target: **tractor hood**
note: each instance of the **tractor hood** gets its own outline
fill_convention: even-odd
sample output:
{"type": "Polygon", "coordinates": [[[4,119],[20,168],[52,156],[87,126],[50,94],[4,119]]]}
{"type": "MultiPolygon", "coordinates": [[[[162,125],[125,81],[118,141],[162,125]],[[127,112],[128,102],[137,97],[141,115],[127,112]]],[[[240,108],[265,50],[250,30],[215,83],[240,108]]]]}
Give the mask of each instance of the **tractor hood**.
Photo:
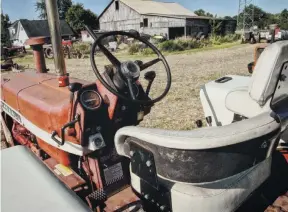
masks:
{"type": "MultiPolygon", "coordinates": [[[[4,103],[1,105],[10,106],[9,110],[17,116],[18,114],[18,121],[16,117],[12,117],[16,120],[21,123],[21,117],[24,117],[34,125],[43,130],[50,133],[55,130],[59,132],[63,125],[68,122],[70,113],[70,92],[67,87],[58,87],[58,76],[51,74],[46,74],[29,71],[24,72],[7,74],[1,76],[1,87],[2,89],[1,98],[4,103]],[[10,110],[11,107],[14,110],[10,110]]],[[[70,78],[70,82],[79,82],[84,85],[92,83],[82,80],[70,78]]],[[[75,143],[79,143],[76,140],[75,143]]]]}

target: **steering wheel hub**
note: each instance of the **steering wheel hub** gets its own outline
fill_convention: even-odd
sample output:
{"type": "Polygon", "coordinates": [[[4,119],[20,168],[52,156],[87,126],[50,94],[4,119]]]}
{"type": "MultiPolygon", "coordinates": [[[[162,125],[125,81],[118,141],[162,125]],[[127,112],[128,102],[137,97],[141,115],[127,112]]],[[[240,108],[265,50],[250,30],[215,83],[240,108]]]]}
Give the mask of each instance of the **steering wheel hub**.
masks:
{"type": "Polygon", "coordinates": [[[131,61],[128,61],[121,63],[121,72],[125,78],[132,79],[138,79],[140,75],[140,67],[135,62],[131,61]]]}

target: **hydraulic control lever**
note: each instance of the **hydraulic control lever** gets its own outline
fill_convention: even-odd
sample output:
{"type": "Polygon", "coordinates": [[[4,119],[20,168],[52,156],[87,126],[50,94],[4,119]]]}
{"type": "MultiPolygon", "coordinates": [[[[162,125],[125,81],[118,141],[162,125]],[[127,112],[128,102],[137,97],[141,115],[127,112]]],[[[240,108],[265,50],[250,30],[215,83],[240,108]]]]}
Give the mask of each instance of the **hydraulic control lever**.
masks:
{"type": "Polygon", "coordinates": [[[71,92],[70,95],[70,119],[69,119],[71,122],[72,118],[72,112],[73,108],[74,94],[75,92],[80,90],[81,89],[83,85],[80,83],[74,82],[76,83],[70,83],[68,87],[69,91],[71,92]]]}
{"type": "Polygon", "coordinates": [[[69,127],[74,127],[75,124],[80,121],[80,116],[78,113],[75,117],[75,119],[65,124],[61,129],[61,140],[59,140],[55,137],[58,136],[57,132],[55,131],[52,132],[51,137],[58,145],[63,146],[65,142],[65,130],[69,127]]]}
{"type": "Polygon", "coordinates": [[[149,95],[152,84],[156,76],[156,75],[155,71],[148,71],[150,72],[146,72],[144,76],[145,79],[149,82],[146,90],[146,94],[147,96],[149,95]]]}

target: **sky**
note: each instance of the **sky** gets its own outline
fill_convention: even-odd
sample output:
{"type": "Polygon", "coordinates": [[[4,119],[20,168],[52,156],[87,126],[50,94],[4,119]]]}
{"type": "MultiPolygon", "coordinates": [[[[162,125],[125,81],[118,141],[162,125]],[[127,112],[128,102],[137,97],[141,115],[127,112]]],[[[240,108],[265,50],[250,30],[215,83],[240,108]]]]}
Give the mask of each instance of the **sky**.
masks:
{"type": "MultiPolygon", "coordinates": [[[[158,1],[172,2],[176,2],[193,11],[198,9],[202,9],[213,14],[217,14],[217,16],[232,16],[237,15],[238,11],[239,0],[160,0],[158,1]]],[[[37,13],[34,6],[37,0],[2,0],[2,10],[4,14],[8,14],[11,20],[14,21],[21,18],[31,19],[37,19],[37,13]]],[[[262,8],[266,11],[272,13],[276,13],[281,12],[284,8],[288,8],[288,0],[250,0],[255,2],[254,4],[262,8]]],[[[108,4],[111,0],[71,0],[75,3],[83,3],[84,7],[91,10],[97,14],[100,14],[108,4]]]]}

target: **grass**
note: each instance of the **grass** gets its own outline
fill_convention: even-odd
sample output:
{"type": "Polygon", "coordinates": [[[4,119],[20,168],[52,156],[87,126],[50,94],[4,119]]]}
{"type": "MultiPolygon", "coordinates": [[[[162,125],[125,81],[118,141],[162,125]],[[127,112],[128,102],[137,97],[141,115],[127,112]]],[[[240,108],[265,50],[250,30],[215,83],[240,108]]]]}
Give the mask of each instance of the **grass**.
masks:
{"type": "MultiPolygon", "coordinates": [[[[236,41],[238,42],[227,43],[200,48],[193,49],[181,51],[166,52],[162,52],[164,56],[182,54],[189,54],[206,51],[213,50],[230,48],[236,46],[241,45],[240,42],[236,41]]],[[[146,49],[144,49],[144,53],[142,54],[132,54],[132,55],[127,52],[122,51],[114,53],[114,55],[118,57],[120,59],[124,59],[129,58],[130,60],[133,59],[133,60],[142,59],[146,57],[151,57],[155,55],[150,50],[146,49]]],[[[33,55],[29,54],[28,54],[23,57],[17,57],[13,58],[14,63],[17,63],[25,66],[28,65],[32,68],[34,67],[34,62],[33,55]]],[[[53,59],[47,59],[46,57],[46,64],[50,64],[53,63],[53,59]]],[[[105,57],[103,56],[95,56],[98,57],[105,57]]]]}
{"type": "MultiPolygon", "coordinates": [[[[205,38],[198,40],[192,37],[180,37],[174,40],[168,40],[154,45],[158,47],[159,51],[160,50],[163,52],[175,53],[179,52],[188,51],[195,51],[198,49],[208,48],[208,49],[212,47],[221,48],[216,46],[223,46],[228,45],[232,43],[240,43],[240,39],[239,35],[233,34],[228,34],[230,35],[222,36],[210,36],[207,38],[205,38]]],[[[128,54],[133,55],[138,54],[143,55],[147,55],[151,54],[151,52],[150,48],[145,48],[145,46],[141,45],[137,42],[130,44],[128,48],[128,54]]]]}
{"type": "MultiPolygon", "coordinates": [[[[173,53],[165,52],[164,53],[171,69],[172,77],[172,86],[168,95],[161,101],[156,104],[152,109],[150,114],[145,117],[141,125],[145,127],[156,128],[180,130],[188,130],[196,127],[195,120],[204,118],[204,116],[199,98],[199,90],[203,84],[227,74],[243,75],[247,74],[247,64],[253,60],[253,54],[254,46],[249,44],[239,45],[238,43],[230,43],[199,49],[195,49],[173,53]],[[230,48],[238,45],[238,48],[230,48]]],[[[92,82],[95,82],[96,78],[91,68],[90,59],[65,59],[67,70],[71,77],[74,77],[92,82]]],[[[152,86],[151,93],[152,97],[159,95],[165,86],[166,78],[163,66],[159,62],[147,70],[152,70],[156,71],[157,76],[152,86]]],[[[146,55],[129,55],[128,53],[116,52],[115,55],[120,61],[131,60],[140,60],[146,62],[154,58],[152,54],[146,55]]],[[[20,65],[29,65],[31,69],[34,65],[32,54],[25,57],[12,59],[20,65]]],[[[109,64],[108,60],[103,55],[94,57],[99,70],[103,70],[103,66],[109,64]]],[[[51,69],[50,73],[54,73],[54,67],[53,60],[46,60],[47,68],[51,69]]],[[[143,78],[145,71],[142,72],[140,81],[144,86],[148,84],[143,78]]]]}
{"type": "MultiPolygon", "coordinates": [[[[187,54],[191,54],[199,52],[203,52],[212,50],[223,49],[231,48],[233,47],[242,45],[241,43],[237,41],[238,42],[227,43],[216,45],[211,46],[202,48],[193,49],[181,51],[165,52],[165,51],[161,53],[165,56],[172,55],[187,54]]],[[[155,54],[148,53],[142,54],[136,54],[130,55],[126,52],[127,53],[120,52],[122,53],[116,53],[115,55],[118,57],[123,59],[124,58],[138,59],[142,59],[146,57],[151,57],[155,55],[155,54]]]]}
{"type": "Polygon", "coordinates": [[[236,46],[241,45],[239,41],[231,43],[226,43],[218,45],[210,46],[202,48],[193,49],[181,51],[169,52],[164,52],[164,55],[168,55],[181,54],[186,54],[200,52],[212,50],[222,49],[229,48],[236,46]]]}

